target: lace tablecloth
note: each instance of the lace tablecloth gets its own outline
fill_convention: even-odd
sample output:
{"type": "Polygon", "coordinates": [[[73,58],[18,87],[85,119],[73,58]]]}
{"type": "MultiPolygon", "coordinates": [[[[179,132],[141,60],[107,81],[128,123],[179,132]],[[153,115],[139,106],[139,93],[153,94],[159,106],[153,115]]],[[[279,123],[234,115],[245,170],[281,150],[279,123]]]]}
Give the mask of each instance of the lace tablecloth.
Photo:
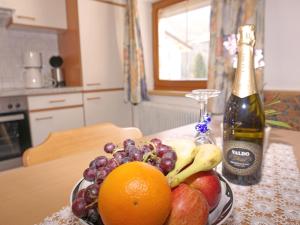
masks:
{"type": "MultiPolygon", "coordinates": [[[[300,225],[300,174],[297,165],[296,159],[293,152],[293,148],[287,145],[272,143],[264,154],[263,173],[262,180],[258,185],[248,186],[241,186],[230,184],[234,193],[234,208],[232,213],[225,223],[227,225],[281,225],[300,225]]],[[[79,220],[73,216],[70,207],[67,206],[42,221],[39,225],[80,225],[79,220]]]]}

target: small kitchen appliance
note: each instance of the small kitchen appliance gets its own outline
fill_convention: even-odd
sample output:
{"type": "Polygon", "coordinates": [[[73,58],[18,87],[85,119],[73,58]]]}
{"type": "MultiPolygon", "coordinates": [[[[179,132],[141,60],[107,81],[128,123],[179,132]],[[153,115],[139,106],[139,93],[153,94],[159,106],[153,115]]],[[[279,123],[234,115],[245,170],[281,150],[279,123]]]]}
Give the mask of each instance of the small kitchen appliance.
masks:
{"type": "Polygon", "coordinates": [[[63,61],[62,57],[58,56],[52,56],[49,61],[49,62],[52,67],[51,72],[52,76],[52,80],[53,79],[57,82],[56,87],[61,87],[65,86],[65,82],[63,72],[61,67],[63,63],[63,61]]]}
{"type": "Polygon", "coordinates": [[[42,88],[43,86],[43,79],[41,69],[42,71],[42,58],[41,53],[32,51],[27,51],[29,52],[24,53],[23,58],[23,64],[25,69],[24,73],[25,85],[26,88],[42,88]]]}

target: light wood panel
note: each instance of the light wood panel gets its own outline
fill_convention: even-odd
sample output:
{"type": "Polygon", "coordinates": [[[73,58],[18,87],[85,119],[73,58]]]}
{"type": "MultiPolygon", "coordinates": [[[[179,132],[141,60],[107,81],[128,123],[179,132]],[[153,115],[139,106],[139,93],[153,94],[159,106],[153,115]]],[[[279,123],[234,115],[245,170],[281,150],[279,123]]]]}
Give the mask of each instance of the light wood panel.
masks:
{"type": "Polygon", "coordinates": [[[121,128],[109,123],[103,123],[75,129],[68,130],[66,131],[54,132],[49,135],[45,142],[38,146],[30,149],[26,150],[23,155],[23,162],[25,166],[28,166],[59,158],[72,154],[77,153],[94,150],[98,150],[99,154],[104,153],[103,148],[104,144],[111,142],[120,142],[127,138],[132,138],[134,139],[143,137],[141,131],[137,128],[121,128]]]}
{"type": "Polygon", "coordinates": [[[164,90],[152,90],[148,91],[149,96],[150,95],[165,96],[170,96],[181,97],[185,97],[185,94],[189,93],[186,91],[180,91],[164,90]]]}
{"type": "Polygon", "coordinates": [[[68,30],[58,35],[58,41],[59,49],[60,53],[64,60],[63,68],[65,80],[67,86],[82,86],[82,68],[81,63],[80,40],[79,32],[78,11],[78,7],[77,0],[66,0],[68,30]]]}

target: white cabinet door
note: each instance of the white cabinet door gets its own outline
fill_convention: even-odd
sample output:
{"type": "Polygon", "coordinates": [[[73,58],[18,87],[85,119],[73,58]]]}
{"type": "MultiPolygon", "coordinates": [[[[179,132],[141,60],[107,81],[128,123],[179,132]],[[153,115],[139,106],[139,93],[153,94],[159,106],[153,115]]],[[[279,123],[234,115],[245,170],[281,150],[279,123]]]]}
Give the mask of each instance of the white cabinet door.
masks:
{"type": "Polygon", "coordinates": [[[33,146],[35,146],[43,142],[48,136],[50,132],[70,129],[84,126],[83,115],[83,107],[78,107],[76,108],[70,108],[55,110],[44,111],[38,112],[32,112],[29,114],[30,120],[31,137],[33,146]]]}
{"type": "Polygon", "coordinates": [[[123,91],[110,91],[108,92],[102,92],[84,93],[84,107],[85,121],[86,125],[89,125],[102,122],[110,122],[119,126],[124,127],[132,126],[132,118],[131,107],[130,103],[124,103],[123,91]]]}
{"type": "Polygon", "coordinates": [[[113,5],[93,0],[78,0],[79,22],[82,67],[83,77],[83,82],[85,89],[102,89],[123,87],[123,60],[122,55],[123,49],[123,29],[125,10],[123,7],[113,5]]]}
{"type": "Polygon", "coordinates": [[[14,9],[15,11],[13,15],[12,24],[16,24],[34,26],[44,28],[67,29],[66,6],[65,0],[9,0],[7,4],[9,7],[14,9]]]}
{"type": "Polygon", "coordinates": [[[11,8],[9,2],[9,0],[0,0],[0,8],[11,8]]]}
{"type": "Polygon", "coordinates": [[[60,107],[79,106],[83,104],[82,98],[82,94],[80,93],[67,93],[65,94],[50,95],[38,96],[28,96],[27,100],[30,111],[34,110],[47,109],[51,109],[60,107]]]}

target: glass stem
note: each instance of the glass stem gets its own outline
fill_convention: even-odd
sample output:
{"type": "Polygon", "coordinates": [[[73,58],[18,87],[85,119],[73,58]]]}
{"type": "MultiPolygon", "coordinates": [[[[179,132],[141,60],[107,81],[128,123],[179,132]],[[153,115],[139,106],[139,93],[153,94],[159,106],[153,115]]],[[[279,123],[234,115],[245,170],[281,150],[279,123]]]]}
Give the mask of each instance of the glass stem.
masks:
{"type": "Polygon", "coordinates": [[[201,101],[199,102],[200,106],[199,118],[199,122],[202,122],[204,120],[204,116],[208,113],[206,112],[207,108],[207,102],[203,101],[201,101]]]}

